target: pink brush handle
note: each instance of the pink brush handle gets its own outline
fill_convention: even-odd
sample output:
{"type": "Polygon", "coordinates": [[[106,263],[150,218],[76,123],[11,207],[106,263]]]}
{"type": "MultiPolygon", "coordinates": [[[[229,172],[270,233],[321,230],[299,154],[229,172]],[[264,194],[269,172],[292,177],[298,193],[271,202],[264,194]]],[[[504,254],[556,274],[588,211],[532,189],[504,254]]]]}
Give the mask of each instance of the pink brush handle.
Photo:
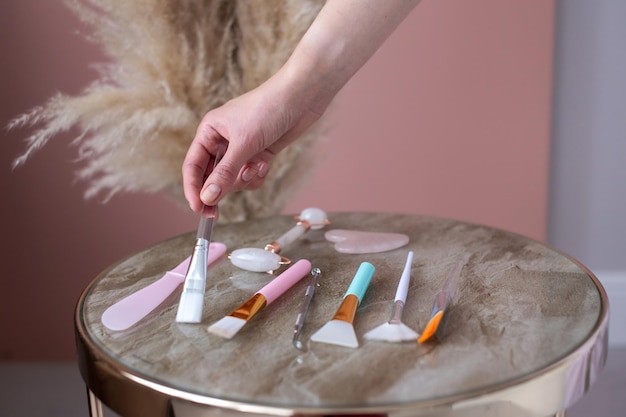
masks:
{"type": "MultiPolygon", "coordinates": [[[[112,330],[126,330],[145,317],[164,301],[184,282],[185,278],[184,272],[188,268],[191,257],[188,257],[175,268],[167,272],[163,277],[151,284],[126,297],[108,308],[103,314],[101,318],[103,325],[112,330]]],[[[210,244],[207,264],[210,265],[222,256],[226,251],[226,246],[222,243],[214,242],[210,244]]]]}
{"type": "Polygon", "coordinates": [[[275,300],[311,271],[311,264],[307,259],[302,259],[295,263],[285,271],[260,290],[257,292],[263,295],[266,299],[268,305],[275,300]]]}

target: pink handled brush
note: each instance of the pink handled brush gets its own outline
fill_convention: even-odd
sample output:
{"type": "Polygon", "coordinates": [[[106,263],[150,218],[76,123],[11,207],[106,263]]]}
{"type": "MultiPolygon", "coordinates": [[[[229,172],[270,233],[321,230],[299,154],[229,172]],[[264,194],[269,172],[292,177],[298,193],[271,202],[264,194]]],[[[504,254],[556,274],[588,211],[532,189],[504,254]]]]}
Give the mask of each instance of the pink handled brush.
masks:
{"type": "Polygon", "coordinates": [[[274,301],[305,276],[311,271],[311,263],[307,260],[303,259],[298,261],[282,273],[261,289],[247,301],[228,315],[208,327],[209,332],[225,338],[229,339],[239,332],[248,321],[268,305],[274,301]]]}
{"type": "MultiPolygon", "coordinates": [[[[145,317],[164,301],[185,281],[185,272],[188,270],[191,258],[191,255],[173,269],[165,273],[163,277],[151,284],[126,297],[109,307],[103,314],[101,318],[102,324],[106,327],[112,330],[119,331],[128,329],[145,317]]],[[[210,265],[226,253],[226,245],[218,242],[212,242],[209,246],[210,248],[207,260],[207,265],[210,265]]]]}
{"type": "Polygon", "coordinates": [[[340,306],[337,310],[333,318],[311,336],[311,341],[338,345],[353,348],[357,348],[359,344],[354,330],[353,323],[357,308],[361,301],[365,293],[375,271],[375,267],[371,264],[367,262],[363,262],[359,267],[346,293],[340,306]]]}
{"type": "Polygon", "coordinates": [[[412,329],[406,325],[401,320],[402,314],[408,291],[412,262],[414,253],[409,251],[405,265],[397,289],[394,302],[391,319],[387,322],[371,330],[364,335],[365,339],[392,342],[414,341],[418,339],[418,334],[412,329]]]}

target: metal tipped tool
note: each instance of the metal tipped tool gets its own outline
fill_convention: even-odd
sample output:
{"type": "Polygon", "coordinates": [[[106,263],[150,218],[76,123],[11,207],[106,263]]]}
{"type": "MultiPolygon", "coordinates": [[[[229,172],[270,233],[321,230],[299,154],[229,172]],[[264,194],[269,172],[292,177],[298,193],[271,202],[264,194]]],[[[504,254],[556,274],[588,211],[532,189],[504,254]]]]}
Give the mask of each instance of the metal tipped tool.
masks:
{"type": "Polygon", "coordinates": [[[321,271],[318,267],[311,270],[311,276],[308,281],[303,302],[295,322],[293,336],[293,344],[296,349],[304,350],[304,345],[301,340],[302,334],[302,330],[315,290],[321,271]]]}

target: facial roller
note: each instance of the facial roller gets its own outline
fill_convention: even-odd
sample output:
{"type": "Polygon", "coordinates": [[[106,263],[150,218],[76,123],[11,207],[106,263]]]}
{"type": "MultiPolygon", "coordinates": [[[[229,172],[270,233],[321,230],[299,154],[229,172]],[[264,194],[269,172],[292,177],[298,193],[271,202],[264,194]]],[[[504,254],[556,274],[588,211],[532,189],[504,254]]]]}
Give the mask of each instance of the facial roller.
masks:
{"type": "Polygon", "coordinates": [[[264,249],[258,248],[243,248],[235,250],[228,256],[232,264],[242,269],[255,272],[272,272],[278,269],[282,265],[289,264],[290,260],[278,254],[286,247],[302,236],[310,229],[317,230],[322,228],[330,223],[325,212],[318,208],[306,208],[300,214],[294,218],[297,223],[290,229],[272,242],[266,245],[264,249]]]}

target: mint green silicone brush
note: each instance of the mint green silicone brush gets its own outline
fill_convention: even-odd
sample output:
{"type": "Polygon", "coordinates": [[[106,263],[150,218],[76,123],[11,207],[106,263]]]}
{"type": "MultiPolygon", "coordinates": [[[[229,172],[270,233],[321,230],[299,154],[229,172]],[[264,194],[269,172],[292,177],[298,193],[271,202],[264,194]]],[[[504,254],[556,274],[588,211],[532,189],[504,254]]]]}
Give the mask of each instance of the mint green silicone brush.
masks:
{"type": "Polygon", "coordinates": [[[356,310],[364,295],[375,271],[375,267],[371,264],[367,262],[363,262],[359,267],[346,293],[340,306],[337,310],[333,318],[311,336],[311,341],[338,345],[353,348],[357,348],[359,344],[353,325],[356,310]]]}

